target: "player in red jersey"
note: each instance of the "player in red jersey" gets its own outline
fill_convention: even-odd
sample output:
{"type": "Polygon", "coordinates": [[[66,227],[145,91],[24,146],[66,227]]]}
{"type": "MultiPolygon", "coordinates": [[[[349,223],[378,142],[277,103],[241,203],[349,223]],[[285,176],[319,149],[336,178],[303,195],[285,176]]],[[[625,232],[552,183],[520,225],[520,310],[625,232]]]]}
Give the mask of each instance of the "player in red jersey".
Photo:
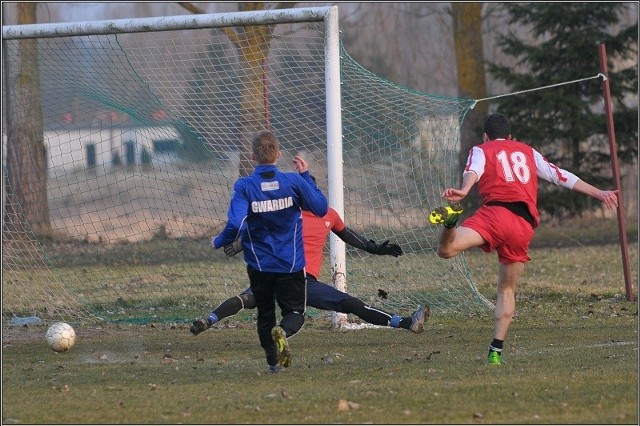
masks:
{"type": "Polygon", "coordinates": [[[610,209],[615,209],[618,204],[617,191],[601,190],[585,182],[573,174],[552,164],[531,146],[511,139],[510,122],[506,116],[497,113],[486,116],[483,125],[483,143],[472,148],[469,153],[460,189],[447,188],[441,194],[451,205],[436,208],[429,217],[431,224],[443,224],[444,228],[439,238],[438,255],[443,258],[450,258],[473,247],[479,247],[486,252],[496,250],[499,262],[495,311],[494,338],[489,347],[488,363],[499,365],[502,361],[502,351],[508,328],[515,312],[515,291],[517,283],[524,270],[525,263],[529,261],[529,245],[539,221],[537,205],[538,177],[565,188],[583,193],[601,201],[610,209]],[[476,182],[482,199],[482,206],[456,228],[462,209],[458,203],[465,198],[476,182]]]}

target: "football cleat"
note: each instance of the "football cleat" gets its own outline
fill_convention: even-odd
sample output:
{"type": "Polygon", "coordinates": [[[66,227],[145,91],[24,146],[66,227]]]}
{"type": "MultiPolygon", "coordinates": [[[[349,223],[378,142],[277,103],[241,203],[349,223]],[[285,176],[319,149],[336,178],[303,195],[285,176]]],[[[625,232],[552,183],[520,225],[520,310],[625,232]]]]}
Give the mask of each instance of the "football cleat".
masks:
{"type": "Polygon", "coordinates": [[[495,350],[490,350],[488,354],[488,363],[491,365],[498,365],[502,364],[502,356],[501,352],[493,351],[495,350]]]}
{"type": "Polygon", "coordinates": [[[269,365],[268,368],[268,373],[275,374],[280,373],[281,371],[281,366],[276,364],[277,365],[269,365]]]}
{"type": "Polygon", "coordinates": [[[190,332],[195,335],[197,335],[202,332],[206,330],[210,327],[209,323],[204,319],[198,318],[192,324],[190,328],[190,332]]]}
{"type": "Polygon", "coordinates": [[[419,306],[415,312],[411,316],[412,322],[410,328],[412,332],[417,333],[421,333],[424,329],[424,322],[428,319],[430,314],[430,308],[426,303],[419,306]]]}
{"type": "Polygon", "coordinates": [[[463,212],[463,209],[461,205],[457,203],[451,205],[443,206],[437,208],[432,211],[429,217],[429,222],[435,225],[442,224],[446,227],[451,228],[455,226],[460,216],[463,212]]]}
{"type": "Polygon", "coordinates": [[[286,368],[290,366],[291,362],[291,353],[286,337],[286,332],[279,326],[277,326],[272,329],[271,335],[272,334],[273,341],[276,347],[277,358],[280,365],[286,368]]]}

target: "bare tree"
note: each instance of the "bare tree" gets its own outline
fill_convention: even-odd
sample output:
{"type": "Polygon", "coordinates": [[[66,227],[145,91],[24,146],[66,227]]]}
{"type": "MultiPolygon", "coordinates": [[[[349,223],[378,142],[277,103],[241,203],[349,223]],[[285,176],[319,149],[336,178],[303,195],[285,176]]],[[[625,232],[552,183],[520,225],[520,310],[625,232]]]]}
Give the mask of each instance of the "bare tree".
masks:
{"type": "MultiPolygon", "coordinates": [[[[265,129],[268,125],[264,99],[265,95],[264,84],[264,65],[268,58],[273,29],[270,25],[255,25],[238,28],[225,27],[222,30],[239,51],[244,70],[245,84],[242,85],[242,127],[240,131],[241,139],[240,144],[243,148],[240,154],[240,161],[239,172],[240,176],[247,176],[253,171],[253,163],[251,157],[251,137],[255,132],[265,129]]],[[[250,11],[265,10],[265,2],[247,2],[238,4],[240,11],[250,11]]],[[[200,14],[206,12],[193,3],[185,2],[177,3],[192,13],[200,14]]],[[[295,6],[295,1],[286,3],[278,3],[275,9],[290,8],[295,6]]]]}
{"type": "MultiPolygon", "coordinates": [[[[486,96],[486,91],[482,29],[482,3],[452,2],[451,4],[457,73],[458,96],[471,99],[480,99],[486,96]]],[[[488,109],[487,102],[480,102],[468,113],[461,130],[461,141],[459,155],[459,167],[460,173],[464,169],[469,149],[481,139],[482,120],[488,109]]],[[[470,202],[477,202],[475,195],[470,202]]]]}
{"type": "MultiPolygon", "coordinates": [[[[242,29],[224,28],[224,32],[239,50],[248,72],[247,84],[243,92],[243,122],[245,127],[241,133],[246,140],[241,144],[246,147],[241,155],[240,171],[241,175],[247,174],[251,169],[249,142],[247,138],[256,130],[264,126],[264,114],[262,65],[268,56],[271,37],[271,28],[267,26],[255,26],[242,29]]],[[[486,95],[482,33],[482,3],[461,3],[453,2],[451,6],[456,61],[458,77],[457,82],[458,96],[478,100],[486,95]]],[[[381,12],[370,14],[376,19],[375,30],[393,34],[405,27],[415,28],[419,19],[438,14],[438,10],[433,8],[406,8],[400,7],[393,16],[381,12]]],[[[487,110],[487,103],[479,103],[467,116],[462,129],[459,163],[460,171],[464,166],[467,153],[471,146],[479,140],[478,131],[481,127],[481,121],[487,110]]],[[[378,49],[368,49],[368,51],[382,51],[397,55],[407,50],[396,44],[401,41],[397,38],[387,37],[377,41],[387,46],[377,45],[378,49]]],[[[263,10],[266,4],[262,2],[240,3],[240,10],[263,10]]],[[[413,65],[404,68],[414,69],[416,58],[388,62],[378,58],[372,62],[377,64],[406,63],[410,61],[413,65]]],[[[393,80],[397,79],[397,69],[376,69],[375,71],[393,80]]],[[[177,3],[193,13],[205,13],[198,6],[191,3],[177,3]]],[[[360,17],[354,22],[363,22],[362,10],[357,9],[351,13],[360,17]]],[[[296,3],[279,3],[275,8],[293,7],[296,3]]],[[[382,8],[393,7],[383,3],[382,8]]],[[[413,82],[415,76],[408,76],[413,82]]]]}
{"type": "MultiPolygon", "coordinates": [[[[50,214],[47,199],[47,154],[44,142],[37,39],[24,39],[17,42],[17,60],[11,63],[7,60],[7,49],[2,49],[5,53],[6,90],[5,95],[7,134],[7,143],[6,162],[7,174],[5,184],[6,195],[5,202],[6,207],[4,229],[3,238],[13,238],[31,232],[37,236],[51,236],[50,214]]],[[[19,24],[32,24],[37,22],[36,13],[37,3],[16,3],[19,24]]]]}

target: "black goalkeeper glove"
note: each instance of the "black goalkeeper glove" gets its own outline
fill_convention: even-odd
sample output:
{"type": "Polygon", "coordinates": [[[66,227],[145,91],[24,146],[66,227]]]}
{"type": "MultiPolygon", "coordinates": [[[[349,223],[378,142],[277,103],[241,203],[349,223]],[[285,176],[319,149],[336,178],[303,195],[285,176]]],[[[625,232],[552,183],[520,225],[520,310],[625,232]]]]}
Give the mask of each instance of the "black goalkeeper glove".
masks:
{"type": "Polygon", "coordinates": [[[224,246],[223,249],[225,254],[230,257],[234,256],[243,251],[241,244],[241,240],[239,239],[232,243],[224,246]]]}
{"type": "Polygon", "coordinates": [[[379,255],[391,255],[397,257],[403,254],[403,250],[399,245],[395,244],[389,244],[389,240],[384,241],[382,244],[378,244],[374,241],[370,240],[368,244],[370,248],[368,251],[371,253],[379,255]]]}

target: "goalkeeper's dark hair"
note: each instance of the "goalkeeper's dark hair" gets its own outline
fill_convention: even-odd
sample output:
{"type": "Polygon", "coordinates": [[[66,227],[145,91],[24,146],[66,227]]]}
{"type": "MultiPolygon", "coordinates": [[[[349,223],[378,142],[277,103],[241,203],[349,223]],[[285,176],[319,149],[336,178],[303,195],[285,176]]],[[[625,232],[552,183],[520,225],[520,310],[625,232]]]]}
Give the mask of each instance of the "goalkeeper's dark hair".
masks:
{"type": "Polygon", "coordinates": [[[511,133],[510,126],[510,122],[508,118],[504,115],[500,113],[493,113],[486,116],[483,123],[483,132],[486,133],[490,140],[494,140],[500,138],[505,139],[509,138],[511,133]]]}

